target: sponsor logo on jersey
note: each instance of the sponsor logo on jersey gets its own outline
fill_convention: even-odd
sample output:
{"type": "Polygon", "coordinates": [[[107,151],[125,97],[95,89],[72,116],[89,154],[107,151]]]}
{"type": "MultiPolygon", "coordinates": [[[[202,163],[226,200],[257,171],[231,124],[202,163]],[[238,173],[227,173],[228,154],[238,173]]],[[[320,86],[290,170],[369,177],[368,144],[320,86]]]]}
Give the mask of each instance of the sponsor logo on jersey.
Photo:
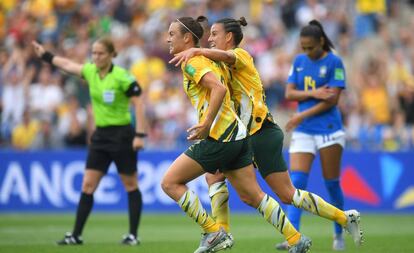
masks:
{"type": "Polygon", "coordinates": [[[323,78],[326,77],[327,71],[327,66],[323,65],[325,66],[321,66],[319,70],[319,77],[323,78]]]}

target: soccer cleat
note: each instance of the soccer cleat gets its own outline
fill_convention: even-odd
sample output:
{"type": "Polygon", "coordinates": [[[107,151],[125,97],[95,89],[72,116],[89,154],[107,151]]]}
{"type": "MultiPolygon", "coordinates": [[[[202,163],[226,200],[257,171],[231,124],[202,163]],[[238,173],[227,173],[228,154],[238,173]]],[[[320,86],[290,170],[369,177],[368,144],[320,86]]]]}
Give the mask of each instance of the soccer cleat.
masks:
{"type": "Polygon", "coordinates": [[[356,246],[360,246],[362,244],[363,240],[363,233],[360,226],[360,214],[358,211],[354,210],[347,210],[349,211],[345,211],[345,213],[347,217],[347,223],[345,227],[344,227],[346,231],[350,233],[356,246]]]}
{"type": "Polygon", "coordinates": [[[219,250],[213,251],[214,247],[221,243],[222,242],[226,241],[229,237],[229,235],[225,232],[223,228],[220,228],[220,230],[216,232],[208,233],[203,233],[200,242],[199,246],[194,253],[209,253],[218,251],[219,250]]]}
{"type": "Polygon", "coordinates": [[[126,245],[135,246],[133,245],[138,245],[140,244],[140,240],[136,238],[133,234],[126,234],[128,235],[124,235],[122,240],[121,243],[121,244],[126,245]]]}
{"type": "Polygon", "coordinates": [[[283,241],[282,243],[279,243],[275,245],[275,248],[278,250],[282,250],[280,251],[286,250],[286,252],[289,248],[289,245],[287,241],[283,241]]]}
{"type": "Polygon", "coordinates": [[[82,245],[83,243],[83,241],[80,236],[75,236],[71,234],[73,233],[67,232],[62,240],[56,241],[57,245],[82,245]]]}
{"type": "Polygon", "coordinates": [[[234,239],[231,233],[228,233],[226,239],[218,244],[208,252],[216,252],[222,250],[231,249],[234,244],[234,239]]]}
{"type": "Polygon", "coordinates": [[[344,251],[345,249],[345,240],[344,242],[343,234],[335,234],[334,237],[332,249],[335,251],[344,251]]]}
{"type": "Polygon", "coordinates": [[[305,253],[309,252],[312,243],[311,239],[307,237],[302,234],[299,241],[296,244],[289,246],[289,253],[305,253]]]}

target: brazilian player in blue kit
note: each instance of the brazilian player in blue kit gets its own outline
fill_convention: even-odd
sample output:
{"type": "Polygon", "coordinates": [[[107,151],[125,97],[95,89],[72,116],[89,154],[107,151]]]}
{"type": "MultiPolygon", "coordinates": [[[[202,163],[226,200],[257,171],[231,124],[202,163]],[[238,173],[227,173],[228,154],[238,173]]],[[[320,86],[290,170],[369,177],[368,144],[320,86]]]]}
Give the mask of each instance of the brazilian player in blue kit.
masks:
{"type": "MultiPolygon", "coordinates": [[[[298,101],[298,112],[287,122],[286,131],[293,131],[289,152],[290,156],[291,179],[295,187],[299,189],[306,189],[310,170],[316,154],[319,151],[322,168],[322,172],[327,190],[332,204],[338,208],[343,209],[344,201],[339,179],[340,175],[340,167],[343,148],[345,144],[345,134],[340,113],[337,107],[337,103],[341,92],[345,87],[345,71],[341,58],[332,52],[333,44],[326,35],[321,24],[314,19],[302,29],[300,35],[300,43],[304,54],[297,55],[289,74],[286,91],[286,99],[298,101]]],[[[343,227],[335,222],[333,248],[335,250],[344,250],[343,227]]],[[[287,211],[289,219],[298,230],[300,226],[301,210],[289,205],[287,211]]],[[[280,250],[287,249],[286,243],[281,243],[275,247],[280,250]]],[[[355,211],[355,215],[359,218],[359,213],[355,211]]]]}

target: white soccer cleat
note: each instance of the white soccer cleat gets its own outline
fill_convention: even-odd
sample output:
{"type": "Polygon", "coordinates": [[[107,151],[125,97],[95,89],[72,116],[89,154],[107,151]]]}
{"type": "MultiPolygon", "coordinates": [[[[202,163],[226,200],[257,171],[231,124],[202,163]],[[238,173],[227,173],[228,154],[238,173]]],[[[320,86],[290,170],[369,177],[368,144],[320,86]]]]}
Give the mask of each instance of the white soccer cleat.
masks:
{"type": "Polygon", "coordinates": [[[218,252],[216,251],[231,249],[234,244],[234,239],[231,233],[227,233],[227,236],[224,241],[221,242],[210,250],[209,252],[218,252]]]}
{"type": "Polygon", "coordinates": [[[287,241],[283,241],[283,242],[276,244],[275,247],[277,250],[283,251],[287,251],[289,249],[289,245],[287,241]]]}
{"type": "Polygon", "coordinates": [[[309,252],[312,245],[312,243],[311,239],[302,234],[299,241],[295,244],[294,245],[290,245],[289,248],[288,252],[291,253],[305,253],[309,252]]]}
{"type": "Polygon", "coordinates": [[[132,234],[127,234],[125,235],[124,235],[122,240],[121,243],[121,244],[126,245],[132,245],[130,246],[138,245],[140,244],[140,240],[135,236],[132,234]]]}
{"type": "Polygon", "coordinates": [[[220,228],[220,230],[216,232],[202,234],[202,238],[201,238],[199,247],[193,252],[196,253],[209,253],[219,251],[217,250],[213,251],[216,246],[225,241],[229,238],[229,235],[225,232],[223,228],[220,228]]]}
{"type": "Polygon", "coordinates": [[[344,228],[346,231],[350,233],[356,246],[360,246],[363,242],[363,231],[361,230],[360,223],[360,214],[358,211],[354,210],[347,210],[349,211],[345,211],[345,213],[347,217],[347,223],[345,227],[344,228]]]}

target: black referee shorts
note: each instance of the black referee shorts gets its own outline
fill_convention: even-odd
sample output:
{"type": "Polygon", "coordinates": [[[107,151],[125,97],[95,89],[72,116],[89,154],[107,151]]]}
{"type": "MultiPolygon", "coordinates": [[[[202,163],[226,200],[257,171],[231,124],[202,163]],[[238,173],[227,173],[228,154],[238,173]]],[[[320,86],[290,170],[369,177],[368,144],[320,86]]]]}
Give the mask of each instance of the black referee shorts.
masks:
{"type": "Polygon", "coordinates": [[[112,161],[115,162],[119,174],[132,174],[137,171],[137,152],[133,150],[132,145],[135,132],[131,125],[126,125],[124,126],[120,126],[98,127],[91,137],[91,142],[88,153],[86,165],[86,168],[100,171],[106,174],[112,161]]]}

